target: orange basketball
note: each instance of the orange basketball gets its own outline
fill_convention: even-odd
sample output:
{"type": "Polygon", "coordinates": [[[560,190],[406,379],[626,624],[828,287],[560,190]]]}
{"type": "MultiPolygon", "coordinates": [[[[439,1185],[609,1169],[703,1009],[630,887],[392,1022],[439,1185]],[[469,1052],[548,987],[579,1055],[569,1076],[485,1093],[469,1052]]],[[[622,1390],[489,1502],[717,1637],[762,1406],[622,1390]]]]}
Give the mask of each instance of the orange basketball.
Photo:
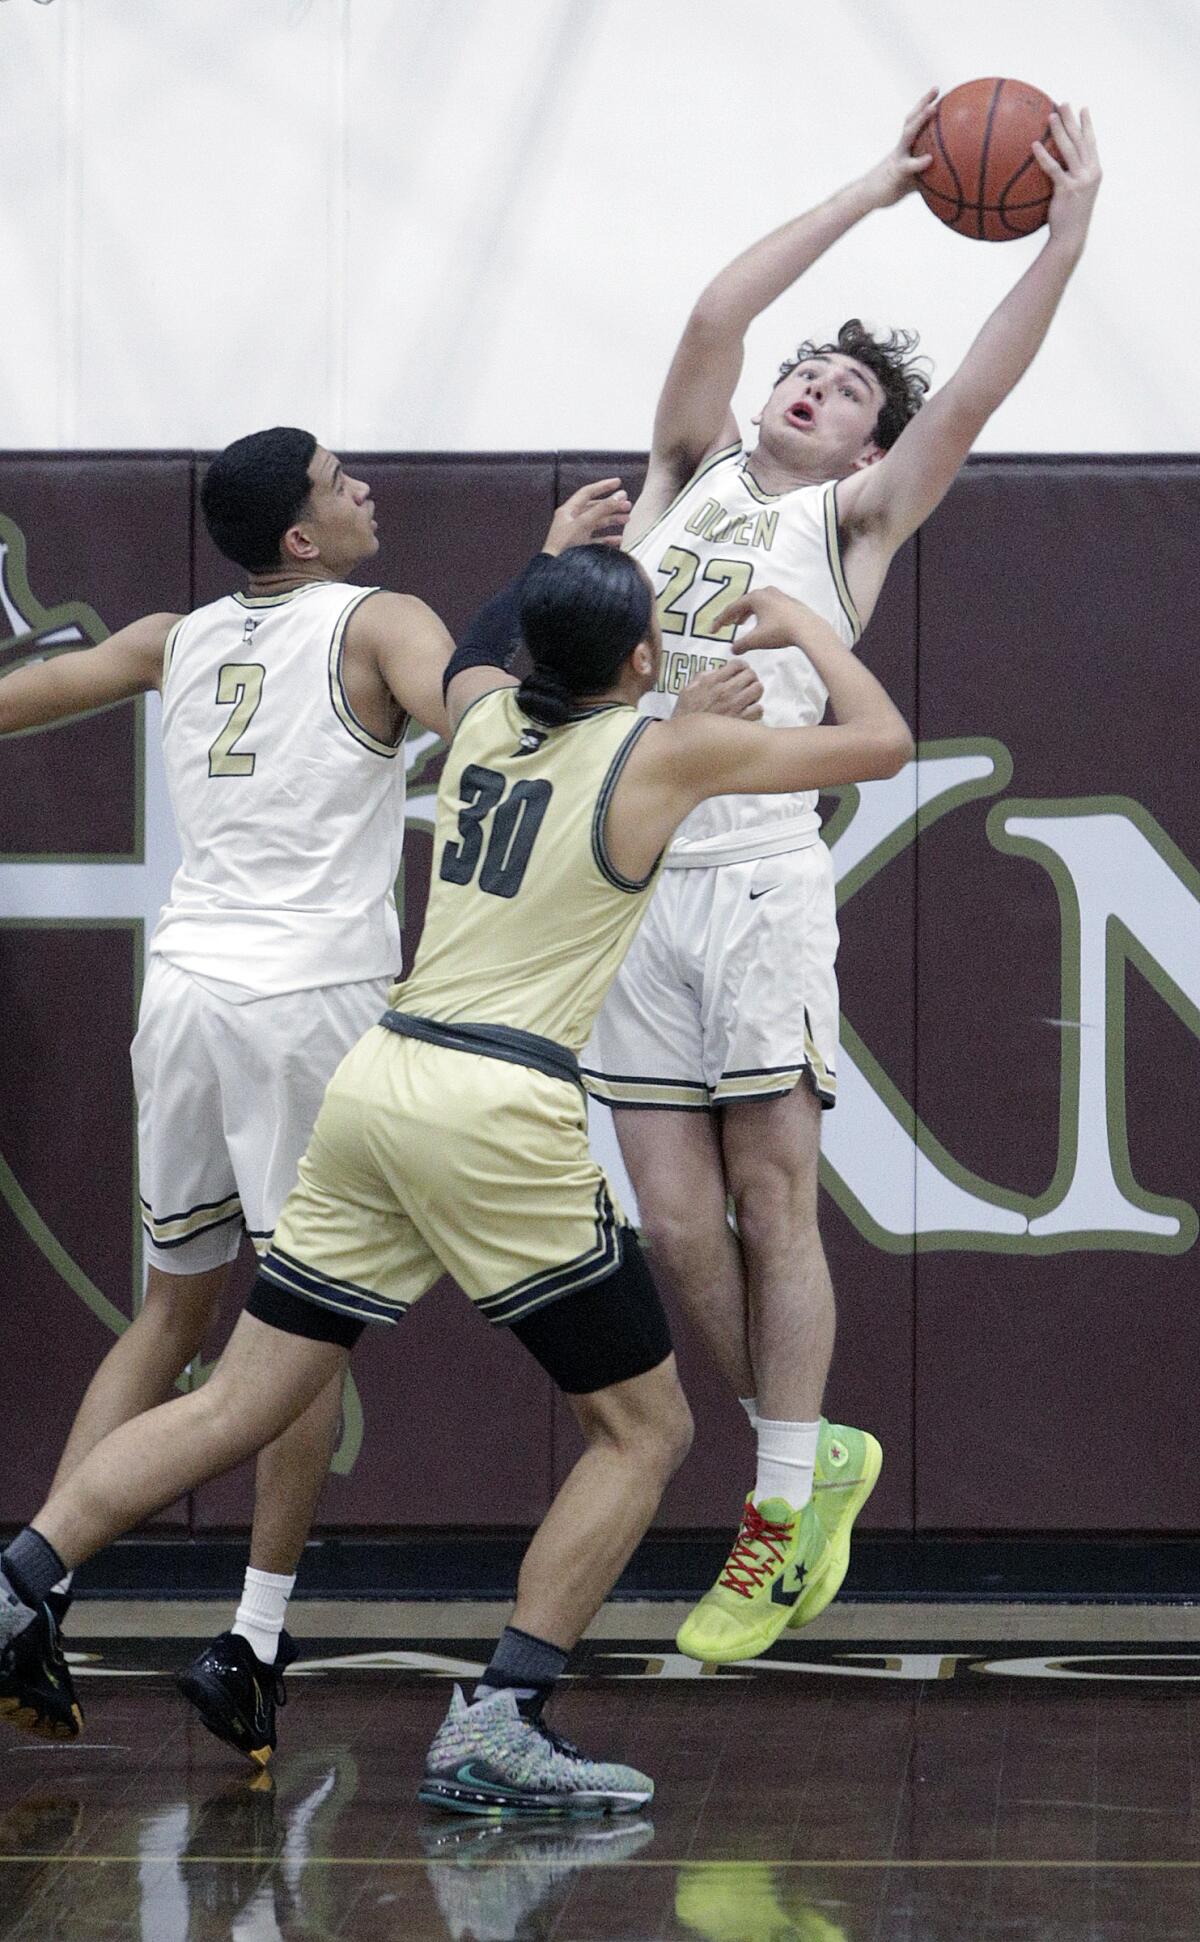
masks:
{"type": "Polygon", "coordinates": [[[913,153],[932,153],[933,161],[917,180],[922,197],[938,219],[961,234],[981,240],[1004,241],[1031,233],[1046,222],[1053,185],[1030,150],[1034,139],[1042,141],[1056,159],[1062,159],[1050,136],[1049,117],[1056,104],[1043,92],[1018,80],[993,77],[966,82],[945,95],[913,144],[913,153]]]}

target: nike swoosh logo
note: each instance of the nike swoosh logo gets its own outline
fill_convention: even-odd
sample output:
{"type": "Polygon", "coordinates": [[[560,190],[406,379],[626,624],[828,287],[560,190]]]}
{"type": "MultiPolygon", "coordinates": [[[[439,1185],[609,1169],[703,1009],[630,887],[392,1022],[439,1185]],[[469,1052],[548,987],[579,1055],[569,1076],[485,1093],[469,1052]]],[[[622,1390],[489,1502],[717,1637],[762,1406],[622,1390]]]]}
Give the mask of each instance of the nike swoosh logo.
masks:
{"type": "Polygon", "coordinates": [[[772,890],[778,887],[778,884],[773,884],[756,891],[752,889],[749,893],[749,900],[753,901],[767,894],[772,890]]]}
{"type": "Polygon", "coordinates": [[[494,1792],[507,1793],[516,1793],[521,1790],[506,1787],[486,1775],[481,1775],[475,1772],[472,1762],[468,1762],[457,1770],[455,1778],[460,1784],[487,1788],[494,1792]]]}

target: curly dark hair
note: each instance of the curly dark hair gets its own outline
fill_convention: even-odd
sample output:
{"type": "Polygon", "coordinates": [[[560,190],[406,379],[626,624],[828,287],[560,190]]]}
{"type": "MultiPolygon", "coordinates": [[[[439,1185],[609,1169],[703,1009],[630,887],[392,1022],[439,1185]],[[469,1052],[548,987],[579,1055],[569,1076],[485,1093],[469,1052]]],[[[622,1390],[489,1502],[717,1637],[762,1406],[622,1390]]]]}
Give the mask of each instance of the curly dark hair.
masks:
{"type": "Polygon", "coordinates": [[[854,317],[841,325],[835,342],[819,345],[808,339],[799,346],[795,356],[780,367],[777,384],[807,359],[839,353],[852,357],[874,374],[886,394],[873,431],[874,442],[883,450],[889,450],[923,402],[930,388],[930,378],[923,366],[927,360],[914,356],[919,340],[916,332],[897,329],[878,337],[868,331],[860,319],[854,317]]]}

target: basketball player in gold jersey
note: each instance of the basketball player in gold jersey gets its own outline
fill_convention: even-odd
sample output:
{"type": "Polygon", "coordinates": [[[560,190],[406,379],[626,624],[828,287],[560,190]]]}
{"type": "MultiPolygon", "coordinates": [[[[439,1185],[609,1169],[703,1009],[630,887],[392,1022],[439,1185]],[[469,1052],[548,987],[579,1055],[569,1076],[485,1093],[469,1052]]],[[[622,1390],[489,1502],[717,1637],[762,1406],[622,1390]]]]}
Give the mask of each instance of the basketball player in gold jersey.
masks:
{"type": "MultiPolygon", "coordinates": [[[[495,640],[464,644],[449,665],[446,696],[454,735],[439,788],[431,896],[413,972],[334,1076],[254,1290],[209,1384],[120,1428],[95,1449],[0,1559],[0,1638],[19,1637],[57,1576],[176,1496],[282,1433],[339,1374],[367,1321],[396,1322],[447,1269],[489,1321],[508,1326],[572,1402],[586,1445],[536,1533],[521,1568],[516,1609],[470,1705],[458,1690],[429,1754],[421,1798],[461,1812],[632,1811],[651,1798],[653,1783],[634,1769],[588,1761],[541,1726],[541,1704],[649,1521],[691,1438],[664,1315],[638,1246],[591,1155],[576,1055],[651,895],[673,829],[702,800],[721,791],[785,792],[895,773],[912,753],[908,730],[883,691],[819,618],[769,588],[731,606],[730,622],[755,617],[754,647],[802,641],[827,687],[839,725],[782,731],[701,713],[653,723],[635,712],[657,673],[662,645],[648,576],[627,553],[587,545],[526,569],[516,614],[534,669],[519,687],[501,669],[514,628],[495,615],[495,640]]],[[[791,1533],[780,1588],[784,1611],[802,1597],[812,1563],[791,1533]]],[[[56,1668],[63,1708],[71,1703],[66,1665],[56,1668]]]]}
{"type": "MultiPolygon", "coordinates": [[[[704,803],[679,831],[648,917],[610,993],[582,1062],[587,1087],[610,1107],[657,1272],[681,1301],[756,1426],[758,1469],[728,1566],[679,1632],[679,1648],[704,1661],[730,1661],[758,1654],[777,1632],[781,1535],[802,1518],[821,1530],[829,1552],[823,1599],[833,1597],[848,1563],[850,1528],[880,1472],[875,1439],[824,1422],[820,1410],[834,1342],[834,1298],[817,1224],[819,1117],[835,1101],[838,1028],[834,875],[811,792],[788,797],[745,794],[704,803]]],[[[757,420],[758,444],[747,450],[731,411],[748,325],[858,221],[913,191],[929,158],[909,154],[934,108],[932,92],[915,105],[890,153],[864,176],[746,250],[700,294],[659,399],[648,473],[624,540],[654,578],[666,652],[647,711],[664,718],[689,675],[728,657],[734,632],[721,608],[727,598],[769,580],[821,613],[848,645],[868,622],[893,555],[942,499],[987,420],[1035,357],[1083,248],[1101,175],[1090,120],[1065,106],[1051,121],[1062,164],[1034,145],[1053,186],[1046,243],[984,326],[955,374],[919,411],[929,382],[913,363],[914,336],[874,337],[855,319],[829,344],[806,343],[784,367],[757,420]]],[[[757,659],[767,724],[819,722],[825,699],[821,673],[797,651],[757,659]]],[[[789,1622],[805,1623],[823,1607],[815,1595],[800,1601],[789,1622]]]]}

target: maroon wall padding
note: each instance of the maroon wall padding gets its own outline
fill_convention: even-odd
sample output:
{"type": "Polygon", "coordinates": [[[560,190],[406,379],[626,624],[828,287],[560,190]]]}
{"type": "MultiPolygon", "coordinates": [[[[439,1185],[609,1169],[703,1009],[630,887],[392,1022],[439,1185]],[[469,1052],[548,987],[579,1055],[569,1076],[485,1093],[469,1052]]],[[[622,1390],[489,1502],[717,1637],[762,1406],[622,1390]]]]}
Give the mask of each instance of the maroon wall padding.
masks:
{"type": "MultiPolygon", "coordinates": [[[[992,734],[1013,753],[1009,799],[1129,798],[1149,811],[1188,858],[1200,861],[1195,752],[1199,634],[1193,588],[1200,543],[1200,466],[1192,462],[976,462],[921,533],[921,727],[923,738],[992,734]]],[[[916,1463],[918,1528],[1197,1530],[1200,1525],[1200,1483],[1185,1455],[1200,1342],[1196,1255],[1100,1249],[1046,1256],[936,1252],[917,1256],[916,1463]]],[[[985,1180],[1033,1195],[1046,1188],[1056,1170],[1061,1042],[1075,1026],[1061,1024],[1060,916],[1052,878],[1030,858],[1001,854],[988,842],[985,802],[947,816],[920,843],[917,956],[920,1111],[939,1140],[985,1180]]],[[[1200,1046],[1143,978],[1127,970],[1126,1108],[1133,1176],[1149,1190],[1194,1203],[1200,1170],[1200,1046]]]]}
{"type": "MultiPolygon", "coordinates": [[[[185,455],[58,454],[0,454],[0,516],[19,528],[26,541],[23,574],[38,605],[47,610],[87,603],[110,631],[148,612],[186,610],[192,598],[188,551],[191,510],[191,463],[185,455]]],[[[0,802],[0,854],[130,855],[134,839],[134,798],[123,779],[131,774],[136,720],[127,708],[6,743],[0,802]]],[[[12,623],[0,612],[0,648],[12,641],[12,623]]],[[[0,652],[0,672],[12,656],[0,652]]]]}
{"type": "MultiPolygon", "coordinates": [[[[4,1203],[0,1211],[4,1304],[0,1389],[9,1452],[0,1474],[0,1521],[24,1521],[44,1494],[85,1385],[113,1337],[29,1236],[42,1221],[82,1275],[121,1311],[130,1313],[135,1202],[133,1097],[128,1054],[141,980],[142,940],[137,926],[12,925],[0,908],[0,1001],[4,1023],[3,1086],[0,1090],[0,1160],[26,1214],[23,1226],[4,1203]]],[[[24,562],[7,557],[5,585],[19,616],[47,634],[75,624],[89,641],[149,611],[186,611],[190,602],[191,458],[184,455],[0,455],[0,516],[23,535],[24,562]],[[89,605],[102,625],[77,609],[89,605]]],[[[0,845],[6,861],[19,856],[132,859],[138,844],[135,708],[122,706],[85,721],[6,741],[0,759],[0,845]]],[[[0,616],[0,671],[31,648],[11,615],[0,616]]]]}
{"type": "MultiPolygon", "coordinates": [[[[1192,741],[1197,634],[1191,585],[1200,546],[1200,463],[1183,460],[977,460],[895,565],[861,647],[926,743],[991,737],[1012,754],[1012,781],[936,820],[842,903],[840,977],[845,1024],[956,1165],[997,1189],[1033,1196],[1047,1188],[1058,1156],[1062,989],[1060,903],[1050,876],[1033,859],[997,848],[994,817],[1018,801],[1119,796],[1142,806],[1187,858],[1200,858],[1192,741]]],[[[888,1460],[869,1521],[890,1529],[1200,1529],[1200,1503],[1181,1457],[1200,1327],[1193,1254],[1082,1247],[1055,1253],[875,1245],[841,1192],[823,1195],[822,1219],[841,1315],[828,1413],[879,1430],[888,1460]]],[[[129,929],[7,923],[0,930],[0,984],[6,1027],[0,1126],[0,1250],[6,1299],[0,1396],[10,1428],[0,1521],[24,1519],[49,1478],[79,1396],[113,1335],[78,1293],[82,1275],[127,1315],[132,1293],[133,1114],[127,1051],[139,979],[136,935],[129,929]]],[[[526,1525],[536,1521],[579,1446],[570,1411],[512,1339],[481,1324],[447,1283],[397,1331],[369,1330],[353,1366],[367,1433],[350,1474],[331,1478],[321,1520],[331,1526],[526,1525]]],[[[184,609],[239,584],[204,536],[194,502],[205,460],[195,455],[0,455],[0,540],[21,533],[37,616],[87,603],[108,630],[145,611],[184,609]]],[[[537,549],[557,501],[585,480],[617,472],[636,493],[644,455],[348,456],[347,469],[370,482],[380,518],[381,554],[359,578],[419,594],[455,628],[537,549]]],[[[6,742],[0,754],[0,839],[5,857],[130,855],[136,831],[133,709],[118,708],[86,722],[6,742]]],[[[1125,972],[1125,1103],[1132,1175],[1148,1191],[1190,1204],[1200,1172],[1196,1038],[1149,982],[1125,972]]],[[[729,1523],[750,1478],[750,1431],[678,1316],[679,1361],[698,1422],[695,1449],[665,1498],[659,1524],[686,1529],[729,1523]]],[[[245,1523],[251,1497],[246,1468],[198,1492],[188,1509],[198,1531],[245,1523]]],[[[411,961],[429,883],[429,836],[411,829],[404,868],[405,958],[411,961]]],[[[0,669],[29,649],[0,620],[0,669]]],[[[437,755],[410,774],[411,796],[434,787],[437,755]]]]}
{"type": "MultiPolygon", "coordinates": [[[[913,1458],[914,1257],[910,1251],[887,1252],[866,1242],[828,1194],[823,1194],[820,1219],[838,1307],[838,1333],[825,1410],[832,1420],[870,1426],[885,1447],[885,1469],[863,1522],[893,1530],[911,1528],[914,1497],[913,1458]]],[[[916,1084],[913,918],[917,888],[915,851],[911,846],[839,905],[838,981],[843,1016],[906,1098],[912,1099],[916,1084]]],[[[895,559],[876,610],[864,632],[859,653],[885,684],[917,734],[919,709],[916,654],[917,573],[915,544],[908,544],[895,559]]]]}

